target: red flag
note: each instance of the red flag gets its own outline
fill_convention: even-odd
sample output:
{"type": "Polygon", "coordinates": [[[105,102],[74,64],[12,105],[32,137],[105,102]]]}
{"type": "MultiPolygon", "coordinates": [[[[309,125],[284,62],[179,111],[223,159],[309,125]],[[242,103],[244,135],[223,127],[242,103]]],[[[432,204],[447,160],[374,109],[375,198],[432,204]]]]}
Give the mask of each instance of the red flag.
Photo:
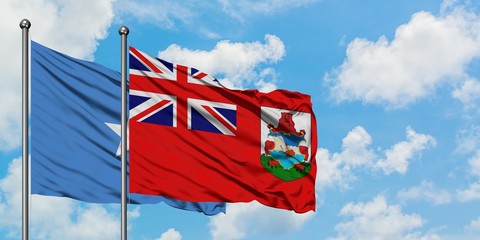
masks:
{"type": "Polygon", "coordinates": [[[317,146],[316,123],[309,96],[301,93],[278,90],[268,93],[262,93],[256,90],[232,90],[222,87],[216,79],[196,69],[167,62],[147,55],[131,47],[130,49],[130,192],[166,196],[184,201],[247,202],[254,200],[271,207],[293,210],[300,213],[315,210],[315,184],[316,168],[315,155],[317,146]]]}

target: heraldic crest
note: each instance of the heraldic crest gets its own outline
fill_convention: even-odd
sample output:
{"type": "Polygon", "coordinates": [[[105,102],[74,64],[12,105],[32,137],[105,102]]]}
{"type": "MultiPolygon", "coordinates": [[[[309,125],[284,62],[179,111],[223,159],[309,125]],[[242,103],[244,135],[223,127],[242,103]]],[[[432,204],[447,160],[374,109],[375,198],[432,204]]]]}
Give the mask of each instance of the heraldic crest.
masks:
{"type": "Polygon", "coordinates": [[[309,173],[311,169],[308,146],[306,137],[306,131],[303,129],[297,131],[295,127],[295,123],[293,119],[293,114],[286,112],[281,112],[281,116],[278,120],[278,126],[274,126],[273,124],[267,122],[268,132],[264,146],[264,152],[260,157],[262,165],[265,169],[277,177],[285,181],[292,181],[303,177],[309,173]]]}

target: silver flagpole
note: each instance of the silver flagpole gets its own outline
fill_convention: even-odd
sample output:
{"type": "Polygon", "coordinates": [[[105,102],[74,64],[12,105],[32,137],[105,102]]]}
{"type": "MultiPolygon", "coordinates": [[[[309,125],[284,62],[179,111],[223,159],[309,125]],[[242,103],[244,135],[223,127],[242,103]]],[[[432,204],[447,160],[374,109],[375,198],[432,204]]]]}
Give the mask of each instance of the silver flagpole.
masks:
{"type": "Polygon", "coordinates": [[[29,109],[29,29],[31,25],[30,21],[27,19],[23,19],[19,25],[22,30],[22,240],[29,240],[29,204],[30,196],[29,187],[30,183],[29,154],[28,156],[29,143],[28,139],[29,135],[28,129],[29,125],[28,119],[29,109]]]}
{"type": "Polygon", "coordinates": [[[122,170],[121,179],[121,240],[127,240],[127,154],[128,138],[127,131],[128,127],[127,116],[127,37],[129,30],[126,26],[122,26],[119,30],[119,33],[121,37],[121,152],[121,172],[122,170]]]}

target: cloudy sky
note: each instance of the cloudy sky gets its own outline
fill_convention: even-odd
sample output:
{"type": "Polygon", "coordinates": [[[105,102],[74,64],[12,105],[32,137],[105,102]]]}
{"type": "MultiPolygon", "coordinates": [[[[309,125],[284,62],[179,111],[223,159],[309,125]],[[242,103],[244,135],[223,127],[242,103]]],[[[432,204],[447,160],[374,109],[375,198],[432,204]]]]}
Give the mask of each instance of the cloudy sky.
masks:
{"type": "MultiPolygon", "coordinates": [[[[210,1],[190,0],[181,1],[153,0],[1,0],[0,7],[1,44],[0,114],[0,239],[19,239],[21,230],[21,41],[20,19],[27,18],[32,22],[31,33],[32,39],[44,45],[75,57],[94,61],[119,71],[119,27],[126,24],[130,29],[129,44],[151,55],[192,66],[214,75],[229,87],[267,91],[279,88],[311,94],[318,127],[317,211],[301,214],[265,207],[255,202],[228,204],[227,213],[211,217],[171,208],[164,204],[129,206],[129,239],[187,240],[192,239],[231,240],[250,239],[478,239],[480,235],[480,3],[468,0],[377,1],[335,0],[214,0],[210,1]]],[[[68,199],[33,195],[32,200],[31,234],[33,239],[118,239],[120,235],[119,205],[88,204],[68,199]]]]}

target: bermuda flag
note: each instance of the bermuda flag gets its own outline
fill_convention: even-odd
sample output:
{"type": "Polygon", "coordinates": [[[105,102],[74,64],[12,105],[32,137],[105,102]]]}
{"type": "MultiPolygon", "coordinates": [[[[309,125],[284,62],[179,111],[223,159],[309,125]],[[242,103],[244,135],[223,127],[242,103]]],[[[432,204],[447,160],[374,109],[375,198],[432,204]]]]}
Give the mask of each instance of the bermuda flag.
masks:
{"type": "Polygon", "coordinates": [[[315,156],[317,145],[316,122],[309,96],[301,93],[279,90],[268,93],[262,93],[256,90],[233,90],[225,88],[213,77],[194,68],[171,63],[148,55],[130,46],[130,192],[164,196],[186,201],[199,202],[249,202],[255,200],[267,206],[290,210],[300,213],[315,210],[315,185],[316,167],[315,156]]]}

